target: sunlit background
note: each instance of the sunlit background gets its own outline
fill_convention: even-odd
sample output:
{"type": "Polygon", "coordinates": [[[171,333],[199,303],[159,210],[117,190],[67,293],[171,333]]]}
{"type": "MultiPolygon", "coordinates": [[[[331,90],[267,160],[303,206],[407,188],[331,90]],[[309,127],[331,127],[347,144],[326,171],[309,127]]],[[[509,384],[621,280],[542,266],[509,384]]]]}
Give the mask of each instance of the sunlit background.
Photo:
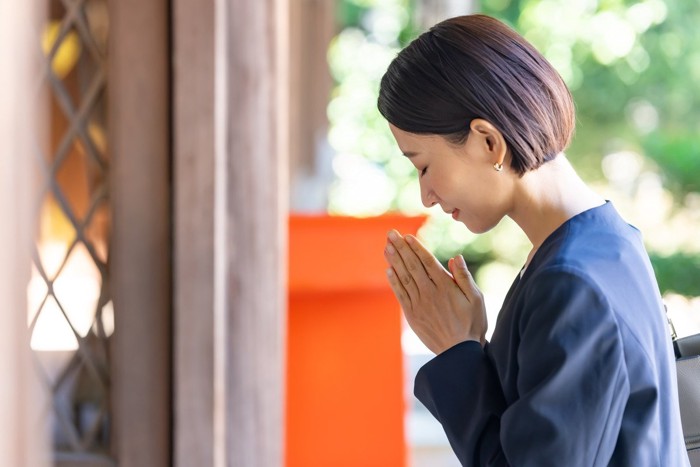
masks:
{"type": "MultiPolygon", "coordinates": [[[[492,330],[505,293],[524,262],[531,245],[513,221],[505,220],[489,233],[476,236],[440,210],[422,207],[416,170],[402,155],[376,105],[379,80],[396,53],[435,21],[457,14],[481,12],[500,18],[525,36],[552,62],[572,90],[576,102],[578,123],[574,141],[566,154],[582,176],[642,232],[671,318],[680,337],[700,332],[700,106],[700,4],[689,0],[324,0],[334,10],[336,31],[327,50],[327,64],[333,83],[326,110],[329,131],[312,142],[313,168],[292,177],[291,212],[327,212],[335,215],[369,217],[390,213],[428,216],[419,235],[441,261],[462,252],[485,295],[492,330]]],[[[42,379],[54,392],[54,402],[68,399],[69,390],[83,394],[79,411],[54,414],[70,436],[54,433],[54,444],[59,448],[93,445],[101,450],[108,439],[106,401],[108,397],[106,344],[114,330],[114,311],[107,276],[110,213],[106,182],[106,118],[104,98],[108,20],[105,0],[94,0],[66,10],[69,1],[55,2],[39,42],[48,63],[39,84],[51,88],[50,148],[39,148],[42,174],[56,178],[38,192],[36,244],[27,294],[27,321],[42,379]],[[86,379],[97,396],[81,387],[80,360],[89,363],[86,379]]],[[[418,368],[433,356],[405,325],[402,340],[406,371],[405,390],[408,403],[405,423],[412,467],[449,467],[458,465],[440,426],[412,396],[413,379],[418,368]]],[[[309,108],[299,112],[308,118],[309,108]]]]}
{"type": "MultiPolygon", "coordinates": [[[[700,85],[700,7],[694,2],[671,0],[482,0],[479,5],[452,1],[454,13],[483,12],[505,21],[532,42],[556,67],[572,91],[576,103],[578,124],[574,141],[566,153],[583,178],[614,204],[625,218],[642,231],[664,297],[679,337],[700,332],[700,139],[700,85]]],[[[438,209],[427,210],[421,205],[415,168],[400,153],[375,105],[380,78],[397,52],[424,29],[416,8],[427,2],[402,0],[338,0],[337,11],[342,28],[329,47],[328,60],[335,85],[328,107],[333,175],[328,192],[328,212],[338,215],[372,216],[394,211],[410,214],[427,214],[430,218],[419,234],[442,261],[462,252],[486,297],[491,331],[503,298],[529,250],[529,242],[513,222],[506,220],[490,233],[476,236],[438,209]]],[[[448,455],[441,455],[440,446],[446,447],[440,428],[415,401],[406,422],[415,465],[458,465],[448,455]]],[[[409,366],[407,392],[411,391],[413,374],[431,355],[407,328],[402,342],[409,366]]]]}

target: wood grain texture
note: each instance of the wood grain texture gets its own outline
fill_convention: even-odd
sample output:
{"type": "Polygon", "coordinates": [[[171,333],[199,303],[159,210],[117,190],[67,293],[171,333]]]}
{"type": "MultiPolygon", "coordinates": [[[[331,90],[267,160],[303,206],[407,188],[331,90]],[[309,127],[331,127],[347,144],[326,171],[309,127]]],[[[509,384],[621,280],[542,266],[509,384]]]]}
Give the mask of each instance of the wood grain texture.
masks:
{"type": "Polygon", "coordinates": [[[225,11],[227,55],[225,147],[227,180],[225,194],[225,290],[226,322],[218,324],[226,326],[226,373],[224,381],[227,390],[225,412],[227,416],[225,437],[227,450],[225,465],[236,467],[283,465],[283,449],[284,342],[286,295],[283,285],[286,278],[286,207],[287,187],[285,133],[287,109],[282,99],[288,87],[282,60],[287,34],[282,22],[286,7],[283,0],[236,0],[227,3],[225,11]]]}
{"type": "Polygon", "coordinates": [[[288,140],[286,49],[288,42],[286,1],[215,1],[175,0],[174,4],[175,196],[175,356],[175,414],[176,466],[204,465],[253,467],[281,466],[283,461],[284,336],[286,311],[286,216],[288,140]]]}

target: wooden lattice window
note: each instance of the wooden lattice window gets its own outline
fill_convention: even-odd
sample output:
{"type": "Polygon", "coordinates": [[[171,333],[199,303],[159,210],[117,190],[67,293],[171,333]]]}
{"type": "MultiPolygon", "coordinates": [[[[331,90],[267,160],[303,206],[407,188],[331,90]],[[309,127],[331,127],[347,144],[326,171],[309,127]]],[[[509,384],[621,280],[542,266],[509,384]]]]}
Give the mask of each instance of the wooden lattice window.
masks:
{"type": "Polygon", "coordinates": [[[114,328],[114,319],[108,278],[110,209],[108,184],[109,158],[107,152],[106,109],[106,58],[108,27],[107,0],[49,0],[47,19],[38,34],[37,52],[42,54],[43,65],[35,87],[41,105],[46,99],[48,134],[36,137],[35,164],[38,187],[37,223],[31,282],[28,288],[28,321],[32,336],[31,341],[39,373],[51,394],[50,403],[46,409],[53,441],[55,464],[60,465],[116,465],[110,454],[111,440],[109,340],[114,328]]]}

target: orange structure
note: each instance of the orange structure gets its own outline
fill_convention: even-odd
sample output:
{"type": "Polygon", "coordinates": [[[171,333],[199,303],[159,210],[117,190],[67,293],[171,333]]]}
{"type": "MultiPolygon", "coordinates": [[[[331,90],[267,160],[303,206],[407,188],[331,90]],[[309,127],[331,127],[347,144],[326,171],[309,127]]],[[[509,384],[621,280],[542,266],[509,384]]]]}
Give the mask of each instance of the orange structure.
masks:
{"type": "Polygon", "coordinates": [[[405,403],[403,381],[403,357],[401,347],[401,312],[386,279],[386,264],[383,255],[387,232],[394,227],[403,233],[415,233],[425,218],[388,215],[369,218],[291,216],[290,221],[287,411],[286,446],[287,467],[404,467],[406,463],[404,428],[405,403]]]}

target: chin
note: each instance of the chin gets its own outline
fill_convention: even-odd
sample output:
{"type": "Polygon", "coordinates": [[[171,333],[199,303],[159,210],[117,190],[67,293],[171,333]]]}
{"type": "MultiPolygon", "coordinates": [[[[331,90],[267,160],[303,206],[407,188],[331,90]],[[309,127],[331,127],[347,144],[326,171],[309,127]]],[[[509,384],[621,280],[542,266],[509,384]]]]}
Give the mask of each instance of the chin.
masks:
{"type": "Polygon", "coordinates": [[[471,233],[476,234],[483,234],[491,230],[492,228],[493,227],[485,228],[470,228],[468,225],[467,228],[471,233]]]}
{"type": "Polygon", "coordinates": [[[483,234],[493,229],[500,222],[490,223],[483,223],[463,222],[469,231],[475,234],[483,234]]]}

